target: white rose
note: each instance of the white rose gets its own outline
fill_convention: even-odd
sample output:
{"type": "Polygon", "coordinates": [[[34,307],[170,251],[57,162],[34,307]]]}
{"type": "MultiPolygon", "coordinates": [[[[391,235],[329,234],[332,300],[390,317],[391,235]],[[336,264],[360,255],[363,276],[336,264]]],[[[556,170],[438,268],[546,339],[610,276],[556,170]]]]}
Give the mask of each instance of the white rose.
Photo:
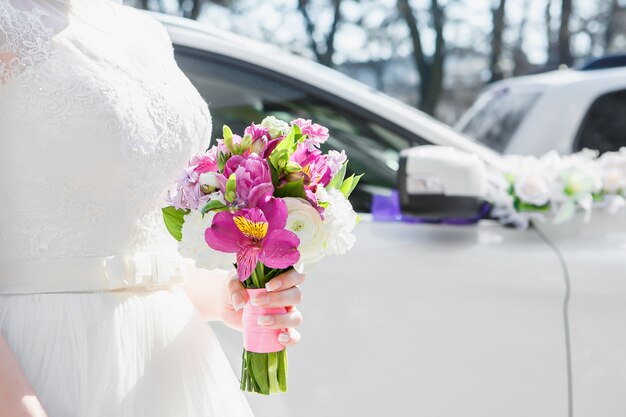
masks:
{"type": "Polygon", "coordinates": [[[624,174],[624,172],[618,169],[609,169],[604,174],[604,182],[603,189],[608,193],[614,194],[626,188],[626,177],[624,174]]]}
{"type": "Polygon", "coordinates": [[[286,197],[282,199],[285,201],[288,211],[287,223],[285,228],[295,233],[301,241],[298,247],[300,255],[300,259],[295,266],[297,270],[302,271],[304,265],[316,262],[325,257],[325,247],[328,236],[327,230],[324,226],[320,215],[317,210],[310,205],[306,200],[298,198],[286,197]]]}
{"type": "Polygon", "coordinates": [[[550,192],[550,187],[548,181],[544,176],[532,174],[524,174],[517,178],[514,185],[514,192],[523,202],[539,206],[543,206],[549,202],[550,192]]]}
{"type": "Polygon", "coordinates": [[[290,130],[290,126],[287,122],[280,120],[273,116],[268,116],[261,121],[261,126],[268,128],[268,132],[273,139],[287,134],[290,130]]]}
{"type": "Polygon", "coordinates": [[[608,152],[602,155],[602,156],[599,160],[602,171],[603,186],[603,190],[608,193],[617,193],[622,190],[626,189],[626,148],[622,148],[620,152],[608,152]]]}
{"type": "Polygon", "coordinates": [[[215,269],[220,269],[227,270],[232,269],[236,259],[235,254],[217,251],[209,247],[206,242],[204,236],[204,232],[212,223],[215,212],[207,212],[203,217],[201,212],[193,209],[190,213],[184,216],[184,223],[182,229],[182,239],[178,244],[178,251],[184,257],[195,261],[196,267],[210,270],[215,269]]]}

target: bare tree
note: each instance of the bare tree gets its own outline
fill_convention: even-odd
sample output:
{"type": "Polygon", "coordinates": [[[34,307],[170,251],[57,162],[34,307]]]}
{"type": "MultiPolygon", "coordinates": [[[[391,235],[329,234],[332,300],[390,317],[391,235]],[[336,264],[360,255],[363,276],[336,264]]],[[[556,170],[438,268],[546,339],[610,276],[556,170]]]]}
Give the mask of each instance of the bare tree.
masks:
{"type": "Polygon", "coordinates": [[[321,45],[315,40],[316,30],[316,26],[308,10],[310,0],[298,0],[298,9],[301,13],[305,23],[306,32],[308,33],[310,47],[314,54],[317,61],[329,67],[333,67],[333,57],[335,50],[335,37],[341,18],[341,0],[332,0],[333,12],[333,19],[328,33],[324,36],[324,40],[321,45]]]}
{"type": "Polygon", "coordinates": [[[491,43],[491,53],[490,62],[491,82],[497,81],[503,79],[504,77],[503,69],[501,64],[503,48],[503,34],[505,26],[505,10],[506,0],[499,0],[499,3],[497,7],[492,9],[492,21],[493,25],[491,43]]]}
{"type": "Polygon", "coordinates": [[[514,65],[513,70],[513,76],[518,76],[526,73],[531,69],[531,65],[527,56],[523,49],[523,42],[528,19],[528,11],[530,7],[531,0],[525,0],[523,10],[523,15],[518,27],[517,37],[512,49],[512,56],[514,65]]]}
{"type": "MultiPolygon", "coordinates": [[[[178,0],[178,12],[181,16],[192,19],[197,20],[201,12],[204,1],[202,0],[191,0],[191,3],[186,2],[185,0],[178,0]],[[189,4],[192,6],[189,8],[189,4]]],[[[155,8],[150,6],[151,1],[147,0],[139,0],[136,2],[136,6],[142,9],[147,10],[155,10],[155,8]]],[[[157,6],[156,10],[163,12],[164,6],[162,0],[158,0],[155,2],[157,6]]],[[[213,2],[219,3],[217,0],[213,2]]]]}
{"type": "Polygon", "coordinates": [[[572,0],[562,0],[560,24],[558,39],[558,50],[559,64],[570,66],[573,64],[573,59],[570,44],[570,39],[571,35],[569,25],[572,12],[572,0]]]}
{"type": "Polygon", "coordinates": [[[429,114],[434,115],[438,102],[442,92],[444,73],[445,42],[443,34],[444,20],[444,13],[443,8],[439,5],[438,0],[431,0],[430,13],[435,34],[435,48],[432,56],[427,56],[423,50],[420,29],[412,7],[408,0],[398,0],[397,4],[399,12],[408,26],[413,47],[413,56],[416,68],[419,74],[420,80],[419,88],[420,90],[420,99],[418,107],[425,112],[429,114]]]}

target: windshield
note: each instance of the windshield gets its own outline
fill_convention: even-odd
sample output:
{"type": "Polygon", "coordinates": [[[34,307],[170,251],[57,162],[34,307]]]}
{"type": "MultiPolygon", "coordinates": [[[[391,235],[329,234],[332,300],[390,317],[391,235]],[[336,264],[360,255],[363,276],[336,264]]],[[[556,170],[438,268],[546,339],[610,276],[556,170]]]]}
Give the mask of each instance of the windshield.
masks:
{"type": "Polygon", "coordinates": [[[512,92],[510,88],[506,87],[489,91],[481,95],[457,125],[458,130],[481,143],[499,152],[504,152],[523,119],[540,95],[540,92],[512,92]]]}

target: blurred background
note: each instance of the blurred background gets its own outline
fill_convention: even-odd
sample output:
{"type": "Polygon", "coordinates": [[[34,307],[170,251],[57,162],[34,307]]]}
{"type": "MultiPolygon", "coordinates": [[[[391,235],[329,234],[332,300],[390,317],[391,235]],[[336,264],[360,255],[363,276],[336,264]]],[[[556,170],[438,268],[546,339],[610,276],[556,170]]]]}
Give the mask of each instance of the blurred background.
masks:
{"type": "Polygon", "coordinates": [[[454,124],[473,102],[484,87],[491,82],[505,78],[569,67],[581,66],[591,58],[626,52],[626,0],[494,0],[490,1],[452,0],[272,0],[260,2],[252,0],[126,0],[125,3],[136,7],[195,19],[207,25],[273,44],[319,62],[386,93],[449,124],[454,124]]]}

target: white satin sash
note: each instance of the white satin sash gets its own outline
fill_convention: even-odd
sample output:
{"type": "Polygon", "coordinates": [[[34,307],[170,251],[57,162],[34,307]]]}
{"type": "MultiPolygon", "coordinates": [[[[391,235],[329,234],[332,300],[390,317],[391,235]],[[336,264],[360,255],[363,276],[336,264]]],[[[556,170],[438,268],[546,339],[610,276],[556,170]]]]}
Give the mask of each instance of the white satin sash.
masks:
{"type": "Polygon", "coordinates": [[[25,260],[0,263],[0,294],[15,294],[108,291],[127,288],[146,288],[161,287],[186,281],[187,273],[183,258],[178,253],[162,252],[135,252],[135,254],[48,260],[25,260]]]}

